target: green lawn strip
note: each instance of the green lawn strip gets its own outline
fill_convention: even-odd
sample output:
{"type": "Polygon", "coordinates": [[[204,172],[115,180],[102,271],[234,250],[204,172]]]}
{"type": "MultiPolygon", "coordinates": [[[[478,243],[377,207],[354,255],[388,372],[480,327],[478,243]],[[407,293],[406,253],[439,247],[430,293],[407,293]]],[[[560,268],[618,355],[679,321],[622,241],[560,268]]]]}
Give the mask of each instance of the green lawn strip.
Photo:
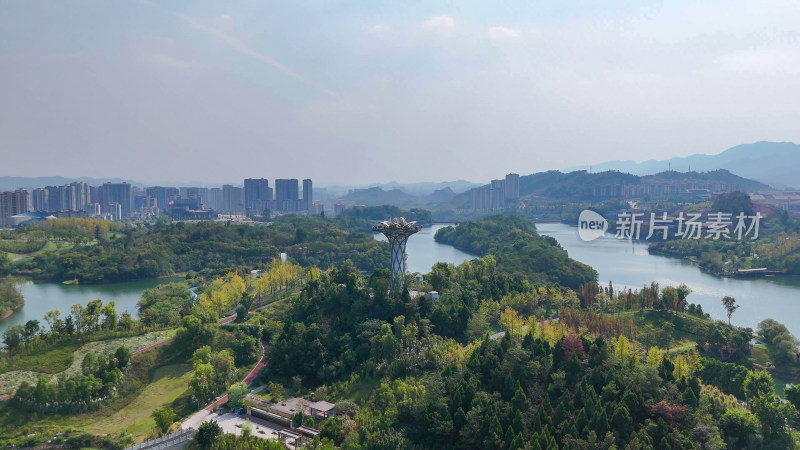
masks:
{"type": "Polygon", "coordinates": [[[753,345],[751,351],[751,356],[753,363],[761,367],[766,368],[771,366],[772,362],[769,354],[769,350],[766,345],[753,345]]]}
{"type": "Polygon", "coordinates": [[[94,342],[87,343],[79,348],[75,353],[72,364],[66,371],[68,376],[72,376],[81,372],[81,365],[86,354],[92,351],[99,355],[102,354],[106,355],[114,353],[119,346],[126,346],[132,353],[142,349],[171,338],[176,330],[170,329],[147,333],[139,336],[134,336],[94,342]]]}
{"type": "Polygon", "coordinates": [[[164,407],[172,407],[180,415],[186,412],[172,406],[183,396],[188,395],[188,385],[192,375],[192,366],[188,364],[175,364],[158,368],[154,371],[152,380],[141,392],[122,408],[100,419],[81,427],[86,431],[99,434],[112,434],[117,433],[122,429],[126,429],[133,435],[136,442],[140,442],[153,432],[155,423],[151,416],[152,411],[164,407]]]}
{"type": "Polygon", "coordinates": [[[5,440],[17,439],[34,433],[38,436],[50,438],[59,432],[69,432],[74,430],[87,431],[97,434],[110,434],[117,435],[126,428],[137,431],[135,438],[140,443],[153,431],[153,423],[150,415],[153,410],[166,406],[173,408],[180,417],[186,417],[194,411],[189,402],[188,381],[191,377],[191,366],[185,363],[175,364],[175,352],[168,346],[164,346],[133,357],[131,364],[127,371],[125,380],[120,387],[116,398],[98,410],[80,414],[42,415],[17,411],[7,402],[0,403],[0,446],[5,440]]]}
{"type": "Polygon", "coordinates": [[[12,393],[23,380],[35,385],[40,375],[49,375],[52,382],[58,374],[64,373],[68,378],[81,373],[81,365],[86,354],[90,351],[106,355],[114,353],[118,347],[125,345],[133,352],[168,339],[174,335],[175,329],[151,332],[141,335],[87,343],[74,351],[71,363],[67,368],[55,373],[35,370],[16,370],[0,374],[0,394],[12,393]]]}
{"type": "Polygon", "coordinates": [[[63,343],[37,353],[20,357],[0,366],[0,373],[3,373],[17,370],[53,374],[59,373],[69,368],[73,361],[74,353],[78,348],[78,343],[63,343]]]}

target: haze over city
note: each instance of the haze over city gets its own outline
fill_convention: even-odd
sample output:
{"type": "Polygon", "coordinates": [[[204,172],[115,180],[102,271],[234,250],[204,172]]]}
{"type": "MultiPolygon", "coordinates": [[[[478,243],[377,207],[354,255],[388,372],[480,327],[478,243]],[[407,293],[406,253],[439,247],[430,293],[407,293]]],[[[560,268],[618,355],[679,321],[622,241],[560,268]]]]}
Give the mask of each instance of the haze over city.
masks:
{"type": "Polygon", "coordinates": [[[796,28],[800,13],[793,2],[662,2],[426,2],[422,5],[387,2],[84,2],[3,2],[0,6],[0,53],[6,70],[0,71],[0,153],[5,161],[3,175],[117,177],[142,181],[195,180],[223,183],[249,177],[312,177],[321,184],[430,181],[464,179],[486,182],[494,174],[516,171],[526,173],[621,159],[660,159],[697,153],[717,153],[734,145],[762,140],[799,141],[796,119],[800,105],[785,100],[799,96],[800,53],[796,28]]]}

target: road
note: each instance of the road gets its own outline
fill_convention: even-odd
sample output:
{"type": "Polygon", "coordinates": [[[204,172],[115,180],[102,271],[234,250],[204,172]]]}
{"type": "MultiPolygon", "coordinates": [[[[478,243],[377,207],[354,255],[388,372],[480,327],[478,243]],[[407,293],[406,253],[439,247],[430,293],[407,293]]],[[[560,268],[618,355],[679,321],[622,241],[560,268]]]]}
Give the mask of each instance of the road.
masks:
{"type": "MultiPolygon", "coordinates": [[[[214,411],[220,406],[228,402],[228,396],[226,393],[204,408],[198,411],[185,420],[181,425],[182,430],[191,428],[196,429],[205,421],[210,420],[214,417],[214,411]]],[[[262,357],[258,363],[242,381],[245,385],[249,386],[257,375],[259,370],[266,365],[266,353],[265,355],[266,345],[262,340],[262,357]]],[[[258,388],[254,392],[259,390],[258,388]]]]}

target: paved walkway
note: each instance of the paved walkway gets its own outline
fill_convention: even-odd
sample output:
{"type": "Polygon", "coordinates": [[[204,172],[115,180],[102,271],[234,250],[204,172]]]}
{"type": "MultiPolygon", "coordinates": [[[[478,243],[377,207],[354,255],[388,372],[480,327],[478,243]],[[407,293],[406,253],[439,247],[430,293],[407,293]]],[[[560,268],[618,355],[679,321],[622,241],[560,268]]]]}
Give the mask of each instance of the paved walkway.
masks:
{"type": "Polygon", "coordinates": [[[134,356],[164,345],[172,341],[173,337],[164,341],[157,343],[145,348],[141,349],[137,351],[133,352],[131,356],[134,356]]]}

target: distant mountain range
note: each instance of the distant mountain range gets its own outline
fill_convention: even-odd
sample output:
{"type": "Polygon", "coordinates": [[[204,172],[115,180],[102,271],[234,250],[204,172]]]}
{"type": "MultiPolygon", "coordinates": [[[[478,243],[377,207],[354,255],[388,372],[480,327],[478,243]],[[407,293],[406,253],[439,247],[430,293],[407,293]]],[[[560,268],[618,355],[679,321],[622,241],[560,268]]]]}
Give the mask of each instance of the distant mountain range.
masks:
{"type": "Polygon", "coordinates": [[[565,169],[565,172],[591,169],[592,173],[612,170],[639,175],[649,175],[669,170],[684,172],[691,170],[699,172],[725,169],[737,175],[762,182],[777,188],[800,188],[800,176],[797,171],[800,167],[800,145],[790,142],[773,142],[761,141],[751,144],[738,145],[715,155],[697,154],[685,157],[677,157],[665,160],[649,160],[639,163],[631,160],[625,161],[611,161],[589,166],[581,166],[565,169]]]}
{"type": "MultiPolygon", "coordinates": [[[[626,186],[645,184],[693,183],[698,184],[718,182],[737,185],[740,190],[748,192],[771,190],[771,186],[733,174],[726,170],[716,170],[705,172],[693,172],[665,171],[657,174],[640,176],[613,170],[589,173],[583,169],[570,172],[552,171],[536,173],[520,177],[520,197],[525,198],[531,198],[571,202],[576,201],[588,201],[597,200],[594,193],[595,186],[608,186],[617,185],[626,186]]],[[[471,193],[465,192],[454,197],[450,203],[454,208],[465,208],[469,205],[471,193]]]]}

